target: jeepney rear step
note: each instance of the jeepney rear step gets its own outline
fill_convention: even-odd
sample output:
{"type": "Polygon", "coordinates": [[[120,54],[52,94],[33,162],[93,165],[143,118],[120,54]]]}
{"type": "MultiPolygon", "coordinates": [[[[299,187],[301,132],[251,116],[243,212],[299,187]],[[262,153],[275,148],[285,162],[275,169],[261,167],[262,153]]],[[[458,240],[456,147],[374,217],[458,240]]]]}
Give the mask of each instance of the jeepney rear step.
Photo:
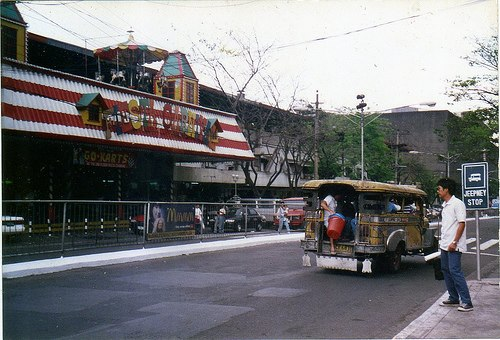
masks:
{"type": "MultiPolygon", "coordinates": [[[[354,256],[354,242],[335,242],[335,250],[338,255],[349,256],[354,256]]],[[[323,241],[322,254],[329,255],[330,253],[330,245],[329,241],[323,241]]]]}

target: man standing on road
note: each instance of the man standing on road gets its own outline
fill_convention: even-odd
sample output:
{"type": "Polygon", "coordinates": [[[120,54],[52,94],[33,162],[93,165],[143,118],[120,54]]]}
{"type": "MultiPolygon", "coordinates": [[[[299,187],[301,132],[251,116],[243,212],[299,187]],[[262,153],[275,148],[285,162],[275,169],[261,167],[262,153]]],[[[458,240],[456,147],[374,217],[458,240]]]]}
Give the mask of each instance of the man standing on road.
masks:
{"type": "Polygon", "coordinates": [[[278,210],[277,215],[279,221],[278,234],[280,234],[283,226],[284,224],[287,230],[287,233],[290,233],[290,229],[287,215],[288,213],[288,208],[286,204],[282,204],[278,210]]]}
{"type": "Polygon", "coordinates": [[[461,266],[461,254],[466,251],[466,229],[465,225],[466,217],[466,211],[465,204],[459,199],[454,196],[457,186],[456,182],[448,178],[443,178],[438,181],[437,193],[442,200],[444,200],[442,212],[442,226],[440,243],[441,255],[441,269],[443,273],[446,287],[450,297],[446,300],[441,302],[441,306],[459,306],[458,310],[464,312],[473,311],[473,306],[469,291],[461,266]]]}

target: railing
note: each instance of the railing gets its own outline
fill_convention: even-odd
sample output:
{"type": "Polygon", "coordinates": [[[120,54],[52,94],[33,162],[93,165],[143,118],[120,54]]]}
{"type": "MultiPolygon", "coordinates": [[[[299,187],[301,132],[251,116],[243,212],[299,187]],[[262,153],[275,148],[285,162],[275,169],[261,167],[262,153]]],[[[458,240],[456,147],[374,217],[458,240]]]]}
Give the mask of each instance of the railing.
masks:
{"type": "Polygon", "coordinates": [[[141,245],[178,240],[189,240],[236,236],[247,236],[249,232],[265,230],[274,231],[272,216],[263,217],[259,209],[266,213],[276,208],[274,204],[255,209],[255,204],[241,203],[173,202],[115,201],[60,201],[38,200],[34,201],[16,200],[3,200],[2,205],[2,213],[3,257],[49,253],[64,253],[68,251],[125,245],[141,245]],[[226,212],[225,221],[220,229],[214,227],[221,208],[226,212]],[[196,205],[203,211],[203,223],[196,223],[194,216],[196,205]],[[227,215],[236,213],[235,217],[227,215]]]}

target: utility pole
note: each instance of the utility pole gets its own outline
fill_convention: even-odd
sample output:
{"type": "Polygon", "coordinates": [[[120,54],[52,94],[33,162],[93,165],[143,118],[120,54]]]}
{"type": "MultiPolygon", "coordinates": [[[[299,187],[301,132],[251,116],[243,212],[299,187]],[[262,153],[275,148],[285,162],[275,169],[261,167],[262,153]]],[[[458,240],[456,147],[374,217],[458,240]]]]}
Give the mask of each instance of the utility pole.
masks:
{"type": "Polygon", "coordinates": [[[319,164],[318,145],[319,123],[319,97],[318,90],[316,90],[316,95],[314,123],[314,153],[313,157],[314,167],[314,178],[315,180],[319,179],[319,164]]]}

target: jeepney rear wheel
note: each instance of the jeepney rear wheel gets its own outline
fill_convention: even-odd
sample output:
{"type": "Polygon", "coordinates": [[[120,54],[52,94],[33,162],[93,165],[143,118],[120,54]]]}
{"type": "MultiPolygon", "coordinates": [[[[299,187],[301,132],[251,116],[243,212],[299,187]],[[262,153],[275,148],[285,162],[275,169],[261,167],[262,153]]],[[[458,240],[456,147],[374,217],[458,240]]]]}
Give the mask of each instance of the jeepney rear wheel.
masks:
{"type": "Polygon", "coordinates": [[[401,267],[402,256],[404,244],[400,243],[394,251],[387,254],[387,260],[386,258],[388,271],[394,273],[399,271],[401,267]]]}

